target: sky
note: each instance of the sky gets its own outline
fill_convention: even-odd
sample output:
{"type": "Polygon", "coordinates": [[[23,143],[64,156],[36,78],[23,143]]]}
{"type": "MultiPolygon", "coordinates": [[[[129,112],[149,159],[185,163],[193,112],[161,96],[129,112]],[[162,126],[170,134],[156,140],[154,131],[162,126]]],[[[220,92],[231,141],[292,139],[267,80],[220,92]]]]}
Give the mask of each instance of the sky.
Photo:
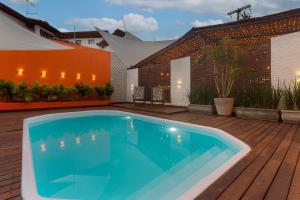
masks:
{"type": "MultiPolygon", "coordinates": [[[[30,17],[45,20],[53,26],[62,31],[78,31],[93,30],[94,26],[104,30],[114,31],[116,28],[125,29],[141,38],[145,40],[161,40],[174,39],[181,36],[193,27],[205,26],[233,21],[226,13],[248,4],[252,4],[252,16],[256,17],[296,8],[300,8],[300,0],[29,0],[35,4],[29,10],[33,13],[38,13],[28,16],[30,17]]],[[[0,0],[1,2],[26,15],[26,0],[0,0]]]]}

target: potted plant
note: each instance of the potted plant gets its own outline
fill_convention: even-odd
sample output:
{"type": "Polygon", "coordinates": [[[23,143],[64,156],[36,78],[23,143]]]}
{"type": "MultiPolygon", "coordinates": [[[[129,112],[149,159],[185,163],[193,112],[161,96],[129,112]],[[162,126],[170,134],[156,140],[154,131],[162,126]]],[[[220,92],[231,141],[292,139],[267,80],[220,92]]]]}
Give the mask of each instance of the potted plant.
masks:
{"type": "Polygon", "coordinates": [[[279,121],[280,117],[280,111],[277,109],[282,95],[282,93],[279,87],[275,88],[270,86],[259,85],[255,86],[244,87],[239,90],[237,96],[237,100],[240,107],[236,107],[236,114],[238,117],[242,117],[260,119],[275,121],[279,121]]]}
{"type": "Polygon", "coordinates": [[[237,46],[234,45],[232,39],[227,36],[222,39],[217,47],[213,49],[212,54],[212,58],[214,66],[214,70],[215,84],[217,91],[218,97],[214,99],[215,104],[218,115],[229,116],[232,114],[234,99],[229,97],[234,83],[239,70],[238,66],[239,62],[239,56],[241,53],[241,49],[237,46]]]}
{"type": "Polygon", "coordinates": [[[189,97],[190,105],[188,106],[188,110],[191,112],[197,112],[209,114],[213,114],[214,113],[213,98],[213,91],[211,87],[203,86],[196,89],[191,90],[191,91],[188,97],[189,97]]]}
{"type": "Polygon", "coordinates": [[[281,110],[281,117],[283,122],[294,123],[300,123],[300,110],[299,112],[300,106],[300,83],[296,81],[295,81],[292,86],[290,85],[287,87],[284,83],[283,96],[283,97],[285,109],[281,110]]]}

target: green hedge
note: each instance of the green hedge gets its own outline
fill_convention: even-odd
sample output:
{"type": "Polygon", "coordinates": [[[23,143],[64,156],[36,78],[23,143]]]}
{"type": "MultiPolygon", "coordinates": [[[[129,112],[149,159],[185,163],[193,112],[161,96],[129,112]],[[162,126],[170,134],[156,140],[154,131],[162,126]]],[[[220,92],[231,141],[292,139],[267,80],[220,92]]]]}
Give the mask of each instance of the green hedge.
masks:
{"type": "Polygon", "coordinates": [[[102,86],[98,86],[94,87],[83,83],[77,83],[71,87],[66,87],[62,85],[56,85],[50,86],[46,84],[41,84],[36,82],[30,86],[25,82],[18,84],[11,81],[4,80],[0,80],[0,98],[4,98],[6,102],[41,102],[64,101],[75,101],[82,100],[90,98],[96,98],[101,100],[106,99],[110,99],[111,95],[112,95],[114,90],[111,84],[107,83],[102,86]]]}

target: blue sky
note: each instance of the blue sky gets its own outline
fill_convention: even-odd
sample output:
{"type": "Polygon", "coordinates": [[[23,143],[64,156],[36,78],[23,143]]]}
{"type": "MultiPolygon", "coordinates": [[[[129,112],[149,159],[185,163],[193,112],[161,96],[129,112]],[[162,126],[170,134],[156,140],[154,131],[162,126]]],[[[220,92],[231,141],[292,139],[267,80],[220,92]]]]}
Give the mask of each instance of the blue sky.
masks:
{"type": "MultiPolygon", "coordinates": [[[[252,10],[253,16],[260,16],[300,7],[300,0],[31,0],[37,5],[29,10],[33,12],[39,13],[30,17],[42,19],[49,22],[55,28],[72,31],[74,26],[77,31],[82,30],[92,30],[92,26],[96,26],[102,29],[107,29],[111,31],[117,28],[123,28],[123,21],[125,22],[127,30],[146,40],[157,40],[177,38],[185,33],[194,26],[202,26],[225,22],[233,20],[226,16],[227,12],[250,3],[252,4],[252,10]]],[[[23,14],[26,12],[26,5],[23,0],[0,0],[4,3],[23,14]]]]}

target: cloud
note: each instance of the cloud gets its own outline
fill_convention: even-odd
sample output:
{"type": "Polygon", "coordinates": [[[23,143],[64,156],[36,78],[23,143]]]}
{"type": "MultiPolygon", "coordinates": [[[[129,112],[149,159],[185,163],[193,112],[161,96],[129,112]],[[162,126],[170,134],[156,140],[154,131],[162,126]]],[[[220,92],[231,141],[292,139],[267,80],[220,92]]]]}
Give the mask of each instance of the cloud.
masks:
{"type": "Polygon", "coordinates": [[[219,14],[223,15],[230,11],[242,6],[250,3],[253,7],[254,15],[263,15],[276,12],[283,10],[289,9],[300,5],[300,0],[212,0],[171,0],[173,1],[167,0],[104,0],[107,2],[116,5],[128,5],[150,10],[161,9],[174,9],[186,11],[190,11],[198,13],[215,14],[219,14]]]}
{"type": "Polygon", "coordinates": [[[65,28],[59,28],[58,30],[61,32],[69,32],[71,31],[65,28]]]}
{"type": "MultiPolygon", "coordinates": [[[[26,0],[9,0],[13,3],[26,4],[26,0]]],[[[35,4],[40,0],[29,0],[31,3],[35,4]]]]}
{"type": "Polygon", "coordinates": [[[117,19],[111,18],[78,18],[70,20],[69,19],[66,23],[69,25],[78,26],[85,29],[90,29],[96,27],[100,28],[101,29],[111,31],[111,32],[118,28],[120,29],[124,29],[124,27],[123,20],[124,20],[125,25],[127,30],[134,33],[151,32],[158,30],[159,26],[157,21],[155,18],[151,17],[146,17],[142,15],[133,13],[129,13],[129,14],[124,15],[123,19],[117,19]]]}
{"type": "Polygon", "coordinates": [[[223,22],[225,21],[218,19],[216,20],[212,19],[211,20],[203,21],[196,20],[191,23],[192,26],[195,27],[200,27],[212,25],[225,23],[223,22]]]}

